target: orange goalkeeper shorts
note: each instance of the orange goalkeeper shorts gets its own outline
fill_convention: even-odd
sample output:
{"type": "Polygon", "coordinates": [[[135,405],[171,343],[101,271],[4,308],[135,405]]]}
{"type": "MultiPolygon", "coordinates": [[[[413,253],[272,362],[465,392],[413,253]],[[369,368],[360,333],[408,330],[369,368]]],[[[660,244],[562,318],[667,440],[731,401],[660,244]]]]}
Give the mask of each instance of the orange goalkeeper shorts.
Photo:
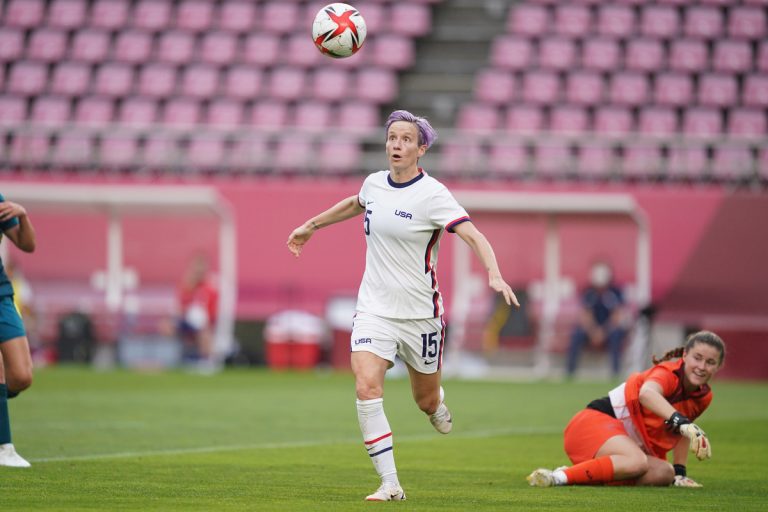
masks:
{"type": "Polygon", "coordinates": [[[564,430],[564,450],[574,465],[587,460],[594,459],[598,451],[608,439],[618,435],[629,436],[621,421],[600,411],[585,408],[574,416],[564,430]]]}

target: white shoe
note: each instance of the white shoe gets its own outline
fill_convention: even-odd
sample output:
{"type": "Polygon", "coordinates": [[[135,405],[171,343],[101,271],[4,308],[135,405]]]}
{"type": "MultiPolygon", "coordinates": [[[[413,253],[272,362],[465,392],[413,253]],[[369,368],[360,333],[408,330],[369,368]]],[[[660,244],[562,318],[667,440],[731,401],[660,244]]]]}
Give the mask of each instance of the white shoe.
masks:
{"type": "Polygon", "coordinates": [[[551,487],[555,485],[555,480],[553,476],[554,471],[547,469],[539,468],[526,477],[526,479],[531,486],[538,487],[551,487]]]}
{"type": "Polygon", "coordinates": [[[450,412],[444,402],[444,391],[442,387],[440,389],[440,404],[436,412],[429,416],[430,422],[439,433],[446,434],[450,433],[452,429],[452,417],[450,412]]]}
{"type": "Polygon", "coordinates": [[[366,497],[366,501],[402,501],[406,500],[406,496],[401,486],[391,486],[388,484],[382,484],[377,490],[376,492],[366,497]]]}
{"type": "Polygon", "coordinates": [[[25,468],[31,466],[31,464],[16,453],[14,446],[10,443],[0,445],[0,466],[25,468]]]}

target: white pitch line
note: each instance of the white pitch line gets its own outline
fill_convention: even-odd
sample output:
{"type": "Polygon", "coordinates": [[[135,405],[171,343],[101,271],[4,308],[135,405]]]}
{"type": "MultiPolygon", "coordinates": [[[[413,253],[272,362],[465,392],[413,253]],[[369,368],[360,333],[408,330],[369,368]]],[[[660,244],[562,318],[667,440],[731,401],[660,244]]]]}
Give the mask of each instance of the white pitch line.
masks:
{"type": "MultiPolygon", "coordinates": [[[[227,445],[138,451],[51,457],[29,458],[30,462],[40,463],[53,462],[88,461],[110,459],[130,458],[224,452],[247,450],[313,447],[340,444],[352,444],[359,443],[360,439],[337,439],[329,440],[274,442],[233,445],[227,445]]],[[[450,438],[485,438],[509,435],[530,435],[559,433],[563,429],[552,427],[524,427],[502,429],[456,432],[450,438]]],[[[395,436],[398,442],[423,441],[436,438],[434,433],[428,434],[406,435],[395,436]]]]}

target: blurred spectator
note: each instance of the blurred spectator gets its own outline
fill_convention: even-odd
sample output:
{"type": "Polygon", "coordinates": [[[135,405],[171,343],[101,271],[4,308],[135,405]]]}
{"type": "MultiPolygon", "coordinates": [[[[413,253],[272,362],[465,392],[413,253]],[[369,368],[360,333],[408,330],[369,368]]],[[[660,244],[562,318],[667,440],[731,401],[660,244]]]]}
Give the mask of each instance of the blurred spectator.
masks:
{"type": "Polygon", "coordinates": [[[613,282],[613,275],[611,267],[606,262],[597,262],[592,267],[590,277],[590,284],[582,294],[582,307],[578,323],[572,332],[567,357],[567,371],[568,377],[572,377],[576,371],[581,353],[587,344],[591,347],[598,348],[607,347],[610,355],[612,377],[618,377],[620,368],[622,348],[627,332],[625,325],[624,298],[622,292],[613,282]]]}
{"type": "Polygon", "coordinates": [[[180,309],[180,316],[177,326],[179,335],[184,345],[184,352],[188,360],[209,361],[212,355],[212,351],[218,303],[218,291],[209,272],[207,260],[204,256],[198,255],[193,258],[179,287],[178,298],[180,309]]]}

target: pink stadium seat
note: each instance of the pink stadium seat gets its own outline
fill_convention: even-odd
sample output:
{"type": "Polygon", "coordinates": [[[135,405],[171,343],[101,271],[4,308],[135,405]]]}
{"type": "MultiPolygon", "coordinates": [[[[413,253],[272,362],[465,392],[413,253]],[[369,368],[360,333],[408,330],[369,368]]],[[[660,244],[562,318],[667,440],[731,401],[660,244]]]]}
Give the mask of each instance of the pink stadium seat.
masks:
{"type": "Polygon", "coordinates": [[[288,37],[287,45],[287,51],[283,58],[287,64],[306,68],[316,66],[327,61],[328,58],[323,56],[316,48],[312,40],[303,33],[297,33],[288,37]]]}
{"type": "Polygon", "coordinates": [[[528,157],[526,148],[523,144],[510,141],[501,141],[491,143],[488,156],[488,169],[493,175],[497,175],[501,177],[522,177],[529,167],[528,157]]]}
{"type": "Polygon", "coordinates": [[[91,9],[90,22],[90,26],[97,28],[110,30],[125,27],[128,18],[129,6],[129,0],[96,0],[91,9]]]}
{"type": "Polygon", "coordinates": [[[640,133],[651,135],[667,136],[676,134],[678,121],[676,112],[672,108],[658,107],[643,107],[639,112],[639,118],[638,129],[640,133]]]}
{"type": "Polygon", "coordinates": [[[224,77],[223,92],[224,96],[240,100],[250,100],[258,96],[261,92],[262,80],[262,75],[260,70],[256,68],[248,66],[237,66],[229,68],[224,77]]]}
{"type": "Polygon", "coordinates": [[[505,119],[505,126],[506,130],[514,132],[537,132],[543,130],[545,126],[545,119],[542,109],[534,105],[516,105],[508,108],[505,119]]]}
{"type": "Polygon", "coordinates": [[[391,4],[389,15],[388,31],[410,37],[420,37],[428,33],[431,27],[431,12],[428,6],[416,3],[404,3],[396,2],[391,4]]]}
{"type": "Polygon", "coordinates": [[[248,35],[242,48],[242,54],[240,58],[244,63],[250,64],[262,67],[271,66],[278,62],[281,47],[280,37],[275,35],[261,32],[256,32],[248,35]]]}
{"type": "Polygon", "coordinates": [[[672,38],[678,35],[681,29],[678,12],[674,7],[658,5],[645,5],[642,9],[640,30],[643,35],[661,38],[672,38]]]}
{"type": "Polygon", "coordinates": [[[525,74],[523,79],[522,96],[525,101],[537,104],[551,104],[558,101],[560,94],[560,85],[558,76],[555,73],[542,71],[533,71],[525,74]]]}
{"type": "Polygon", "coordinates": [[[214,2],[199,0],[182,0],[177,8],[175,20],[177,27],[183,30],[191,32],[200,32],[209,28],[212,23],[214,2]]]}
{"type": "Polygon", "coordinates": [[[314,101],[302,101],[297,104],[294,109],[293,125],[298,129],[308,131],[320,131],[325,129],[330,124],[331,118],[331,108],[328,102],[314,101]]]}
{"type": "Polygon", "coordinates": [[[362,154],[360,145],[356,140],[343,138],[332,137],[320,140],[318,150],[317,163],[320,171],[330,174],[342,173],[346,173],[360,170],[362,154]]]}
{"type": "Polygon", "coordinates": [[[729,10],[728,31],[728,35],[735,38],[761,39],[765,39],[768,34],[766,26],[766,12],[764,8],[754,7],[734,7],[729,10]]]}
{"type": "Polygon", "coordinates": [[[264,128],[276,129],[284,127],[287,123],[289,114],[288,106],[284,103],[270,99],[260,101],[255,104],[251,112],[250,119],[250,124],[264,128]]]}
{"type": "Polygon", "coordinates": [[[605,83],[603,78],[600,74],[589,71],[577,71],[567,75],[566,80],[566,99],[569,103],[573,103],[579,105],[595,105],[601,103],[604,97],[605,83]]]}
{"type": "MultiPolygon", "coordinates": [[[[701,0],[698,2],[705,5],[726,6],[733,4],[732,0],[701,0]]],[[[744,3],[749,3],[754,0],[744,0],[743,4],[744,3]]],[[[763,2],[766,0],[755,0],[758,2],[763,2]]],[[[687,1],[683,3],[688,3],[687,1]]]]}
{"type": "Polygon", "coordinates": [[[266,31],[277,34],[282,34],[292,32],[299,23],[299,15],[300,11],[298,3],[271,0],[264,3],[262,7],[261,23],[261,28],[266,31]]]}
{"type": "Polygon", "coordinates": [[[273,70],[268,79],[268,85],[269,95],[280,100],[296,100],[303,97],[306,87],[306,77],[305,72],[298,68],[281,67],[273,70]]]}
{"type": "Polygon", "coordinates": [[[219,74],[217,68],[202,64],[196,64],[186,67],[182,76],[181,88],[182,94],[190,97],[203,99],[212,97],[216,94],[219,86],[219,74]]]}
{"type": "Polygon", "coordinates": [[[376,103],[386,103],[392,101],[397,94],[398,89],[396,76],[394,72],[386,69],[374,68],[363,68],[357,72],[354,97],[359,100],[370,101],[376,103]]]}
{"type": "Polygon", "coordinates": [[[716,179],[723,180],[746,179],[753,177],[756,167],[756,162],[749,147],[742,145],[730,144],[716,147],[711,165],[712,176],[716,179]]]}
{"type": "Polygon", "coordinates": [[[648,72],[654,72],[665,67],[665,53],[664,48],[660,40],[656,39],[643,38],[641,39],[632,39],[627,42],[626,53],[626,65],[628,69],[632,70],[648,72]]]}
{"type": "Polygon", "coordinates": [[[134,26],[149,31],[158,31],[170,26],[171,20],[172,3],[168,0],[138,0],[138,3],[135,5],[132,18],[134,26]]]}
{"type": "Polygon", "coordinates": [[[456,126],[462,130],[475,132],[484,131],[491,131],[497,129],[499,125],[500,116],[498,107],[475,103],[469,103],[462,106],[458,114],[456,126]]]}
{"type": "Polygon", "coordinates": [[[71,103],[69,99],[58,97],[38,96],[33,103],[30,120],[35,123],[51,124],[60,125],[65,123],[70,120],[71,107],[71,103]]]}
{"type": "Polygon", "coordinates": [[[759,150],[757,163],[757,167],[758,173],[763,180],[768,180],[768,148],[763,148],[759,150]]]}
{"type": "Polygon", "coordinates": [[[704,6],[691,6],[686,9],[684,31],[684,35],[692,38],[715,39],[720,37],[724,30],[724,24],[722,12],[719,8],[704,6]]]}
{"type": "Polygon", "coordinates": [[[195,167],[207,169],[223,168],[225,157],[225,150],[224,140],[219,136],[209,133],[207,134],[195,134],[190,138],[187,150],[187,163],[195,167]]]}
{"type": "Polygon", "coordinates": [[[114,108],[114,101],[100,97],[83,97],[77,103],[74,115],[74,121],[81,124],[100,125],[106,125],[112,123],[115,115],[114,108]]]}
{"type": "Polygon", "coordinates": [[[633,11],[629,6],[623,5],[614,5],[607,2],[598,5],[597,33],[602,35],[616,37],[625,37],[630,34],[634,34],[636,29],[635,24],[635,16],[633,11]]]}
{"type": "Polygon", "coordinates": [[[632,113],[627,108],[611,107],[598,107],[595,111],[594,129],[597,133],[608,134],[624,134],[634,131],[632,113]]]}
{"type": "Polygon", "coordinates": [[[562,177],[569,173],[574,167],[574,157],[571,151],[570,144],[560,141],[547,140],[537,141],[534,150],[534,166],[537,175],[549,177],[562,177]]]}
{"type": "Polygon", "coordinates": [[[709,159],[703,146],[697,145],[689,145],[682,147],[671,147],[667,163],[667,177],[671,179],[698,179],[702,177],[707,170],[709,159]]]}
{"type": "Polygon", "coordinates": [[[621,61],[620,49],[616,40],[603,38],[586,39],[583,44],[582,55],[582,64],[584,68],[604,71],[612,71],[620,67],[621,61]]]}
{"type": "Polygon", "coordinates": [[[672,40],[670,51],[669,63],[672,70],[687,72],[695,72],[706,69],[708,65],[708,51],[705,42],[700,40],[682,39],[672,40]]]}
{"type": "Polygon", "coordinates": [[[507,24],[508,32],[517,35],[537,36],[548,31],[550,24],[549,16],[547,10],[542,6],[522,3],[513,7],[509,11],[509,15],[507,24]]]}
{"type": "Polygon", "coordinates": [[[441,148],[439,169],[442,173],[457,176],[469,176],[481,173],[486,168],[484,151],[479,142],[471,138],[464,137],[459,140],[453,140],[445,142],[441,148]]]}
{"type": "Polygon", "coordinates": [[[655,83],[654,99],[657,104],[668,106],[684,106],[690,104],[693,98],[693,87],[691,77],[685,74],[673,73],[665,73],[657,75],[655,83]]]}
{"type": "Polygon", "coordinates": [[[303,170],[314,167],[315,151],[314,153],[312,141],[310,138],[297,135],[292,135],[289,137],[280,138],[277,142],[275,150],[275,166],[277,169],[290,172],[303,170]]]}
{"type": "Polygon", "coordinates": [[[45,64],[20,61],[13,63],[5,89],[9,92],[24,95],[35,95],[40,93],[45,89],[47,82],[47,70],[45,64]]]}
{"type": "Polygon", "coordinates": [[[236,169],[256,170],[263,166],[267,166],[271,158],[271,154],[267,139],[261,135],[255,134],[250,134],[246,137],[238,137],[234,141],[226,156],[226,161],[229,166],[236,169]]]}
{"type": "Polygon", "coordinates": [[[722,133],[722,116],[718,109],[695,107],[684,111],[683,116],[682,133],[687,135],[702,136],[715,136],[722,133]]]}
{"type": "Polygon", "coordinates": [[[155,98],[163,98],[172,95],[176,89],[176,72],[174,67],[162,64],[151,63],[141,69],[138,81],[138,92],[143,95],[155,98]]]}
{"type": "Polygon", "coordinates": [[[88,90],[91,80],[91,70],[89,66],[76,62],[70,62],[64,61],[53,68],[53,77],[51,80],[51,92],[57,94],[68,96],[80,96],[88,90]]]}
{"type": "Polygon", "coordinates": [[[222,32],[210,32],[203,35],[201,40],[200,59],[204,62],[219,65],[225,65],[231,63],[235,59],[237,51],[237,40],[233,34],[222,32]]]}
{"type": "Polygon", "coordinates": [[[558,106],[553,108],[550,113],[550,130],[558,132],[586,132],[589,128],[589,116],[586,109],[576,106],[558,106]]]}
{"type": "Polygon", "coordinates": [[[166,102],[161,115],[161,120],[164,124],[175,125],[194,125],[200,123],[201,113],[200,105],[197,101],[184,98],[172,98],[166,102]]]}
{"type": "Polygon", "coordinates": [[[145,164],[151,167],[166,167],[179,165],[181,160],[181,156],[176,140],[172,134],[152,134],[148,135],[144,143],[143,154],[143,160],[145,164]]]}
{"type": "Polygon", "coordinates": [[[637,142],[626,145],[623,150],[622,165],[623,176],[626,178],[643,179],[649,179],[654,177],[660,173],[662,169],[662,157],[661,150],[656,144],[637,142]]]}
{"type": "Polygon", "coordinates": [[[122,101],[118,117],[120,123],[136,126],[151,126],[158,120],[158,108],[157,104],[154,100],[143,97],[131,97],[122,101]]]}
{"type": "Polygon", "coordinates": [[[22,32],[18,29],[6,27],[0,27],[0,62],[12,61],[20,58],[23,52],[24,44],[24,37],[22,32]]]}
{"type": "Polygon", "coordinates": [[[415,61],[415,51],[413,39],[395,35],[385,35],[376,37],[373,43],[372,53],[373,65],[395,70],[402,70],[412,66],[415,61]]]}
{"type": "Polygon", "coordinates": [[[244,0],[226,0],[220,8],[218,22],[218,27],[222,30],[229,33],[243,33],[248,32],[254,29],[255,23],[256,5],[250,1],[244,0]]]}
{"type": "Polygon", "coordinates": [[[138,152],[138,142],[134,136],[130,135],[112,135],[108,134],[102,138],[100,146],[100,163],[108,167],[126,167],[134,164],[136,160],[136,156],[138,152]]]}
{"type": "Polygon", "coordinates": [[[32,133],[28,134],[24,133],[19,133],[14,136],[10,150],[10,160],[19,164],[32,165],[45,163],[49,158],[51,150],[51,141],[49,136],[45,135],[32,133]]]}
{"type": "Polygon", "coordinates": [[[587,142],[580,145],[577,156],[576,163],[576,168],[580,177],[585,178],[604,178],[611,174],[616,164],[613,149],[605,143],[599,142],[587,142]]]}
{"type": "Polygon", "coordinates": [[[571,5],[565,4],[556,6],[555,11],[555,32],[559,34],[575,37],[581,37],[590,33],[592,29],[591,18],[591,14],[589,8],[584,5],[571,5]]]}
{"type": "Polygon", "coordinates": [[[115,40],[113,52],[114,59],[122,62],[138,64],[146,62],[150,57],[152,49],[152,36],[147,32],[135,30],[127,30],[122,32],[118,33],[115,40]]]}
{"type": "Polygon", "coordinates": [[[72,40],[71,47],[71,55],[72,59],[90,63],[96,63],[106,60],[109,50],[109,36],[106,32],[99,30],[90,30],[86,29],[75,33],[72,40]]]}
{"type": "Polygon", "coordinates": [[[103,95],[110,97],[123,96],[127,94],[131,91],[133,84],[133,68],[125,64],[113,63],[106,63],[98,68],[95,75],[94,92],[103,95]]]}
{"type": "Polygon", "coordinates": [[[731,75],[716,74],[714,73],[700,76],[698,88],[698,97],[699,103],[703,105],[725,107],[737,103],[738,97],[738,85],[735,77],[731,75]]]}
{"type": "Polygon", "coordinates": [[[576,65],[576,48],[573,40],[556,37],[546,37],[540,43],[539,48],[538,61],[541,68],[547,69],[564,70],[572,68],[576,65]]]}
{"type": "Polygon", "coordinates": [[[94,146],[94,142],[90,135],[82,133],[65,131],[59,137],[56,146],[54,154],[55,161],[62,164],[79,166],[92,164],[95,159],[94,146]]]}
{"type": "Polygon", "coordinates": [[[713,70],[728,73],[741,73],[746,72],[752,69],[752,51],[749,42],[738,40],[721,40],[715,42],[713,61],[713,70]]]}
{"type": "Polygon", "coordinates": [[[751,106],[764,108],[768,107],[768,74],[757,74],[746,76],[744,85],[743,102],[745,106],[751,106]]]}
{"type": "Polygon", "coordinates": [[[7,5],[4,21],[4,25],[14,27],[31,28],[42,24],[45,7],[43,0],[10,0],[7,5]]]}
{"type": "Polygon", "coordinates": [[[620,105],[634,106],[638,106],[646,103],[649,96],[649,89],[648,82],[645,75],[641,73],[629,72],[620,72],[613,75],[610,84],[609,93],[609,97],[612,103],[620,105]]]}
{"type": "Polygon", "coordinates": [[[215,99],[209,105],[207,111],[206,124],[219,127],[233,127],[241,125],[244,117],[245,106],[241,103],[227,99],[215,99]]]}
{"type": "Polygon", "coordinates": [[[27,103],[24,98],[14,96],[0,95],[0,118],[3,123],[20,123],[26,120],[27,103]]]}
{"type": "Polygon", "coordinates": [[[516,98],[516,80],[513,74],[505,72],[501,70],[491,68],[483,70],[476,75],[474,87],[474,97],[483,102],[500,105],[508,103],[516,98]]]}
{"type": "Polygon", "coordinates": [[[166,62],[176,64],[181,64],[192,61],[195,44],[194,38],[191,34],[175,31],[163,32],[159,35],[157,47],[157,59],[162,62],[166,62]]]}
{"type": "Polygon", "coordinates": [[[502,36],[494,39],[491,50],[491,62],[494,67],[512,70],[522,70],[530,66],[533,59],[534,52],[531,39],[522,37],[508,36],[502,36]]]}
{"type": "Polygon", "coordinates": [[[369,102],[346,101],[337,106],[337,119],[339,128],[346,132],[363,134],[367,134],[372,132],[379,127],[379,117],[378,108],[373,104],[369,102]]]}
{"type": "Polygon", "coordinates": [[[311,84],[312,97],[318,99],[328,101],[338,101],[346,98],[353,89],[352,78],[351,72],[333,67],[329,66],[316,69],[313,74],[311,84]]]}
{"type": "MultiPolygon", "coordinates": [[[[368,34],[378,34],[390,29],[390,25],[391,19],[386,4],[372,3],[369,2],[361,5],[361,7],[366,23],[368,34]]],[[[308,19],[312,19],[322,6],[326,4],[325,0],[322,0],[312,5],[312,9],[308,15],[308,19]]],[[[397,30],[393,26],[393,31],[397,30]]]]}
{"type": "Polygon", "coordinates": [[[49,6],[47,20],[47,24],[52,27],[68,29],[75,29],[84,25],[86,18],[87,4],[87,0],[54,0],[49,6]]]}
{"type": "Polygon", "coordinates": [[[761,72],[768,72],[768,40],[760,42],[757,59],[757,70],[761,72]]]}
{"type": "Polygon", "coordinates": [[[763,110],[757,109],[738,108],[733,110],[729,113],[727,130],[730,135],[754,137],[763,137],[768,135],[768,127],[766,121],[766,114],[763,110]]]}
{"type": "Polygon", "coordinates": [[[64,31],[40,28],[33,31],[27,47],[27,55],[30,59],[48,62],[57,61],[63,58],[67,44],[67,37],[64,31]]]}

